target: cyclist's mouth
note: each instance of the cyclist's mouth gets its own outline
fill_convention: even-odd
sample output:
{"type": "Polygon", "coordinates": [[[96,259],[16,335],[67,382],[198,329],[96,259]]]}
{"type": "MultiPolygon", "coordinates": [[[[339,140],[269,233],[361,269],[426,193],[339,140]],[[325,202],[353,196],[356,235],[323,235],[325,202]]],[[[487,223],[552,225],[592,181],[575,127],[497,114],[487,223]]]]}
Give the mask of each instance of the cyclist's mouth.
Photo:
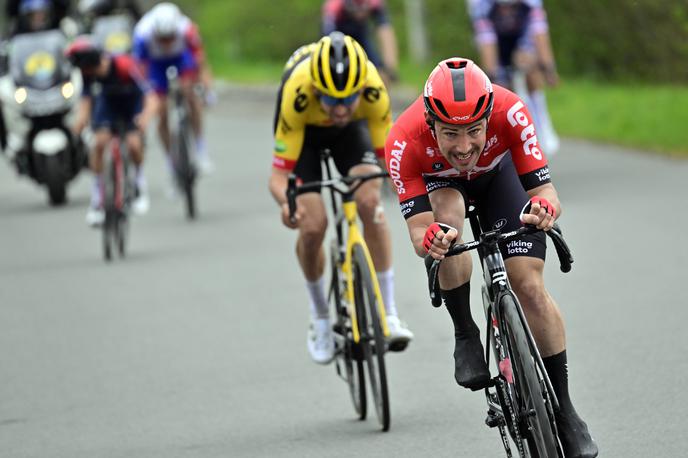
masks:
{"type": "Polygon", "coordinates": [[[450,156],[453,162],[459,163],[461,165],[468,165],[468,163],[473,155],[474,151],[475,150],[471,150],[466,153],[462,153],[452,152],[450,156]]]}

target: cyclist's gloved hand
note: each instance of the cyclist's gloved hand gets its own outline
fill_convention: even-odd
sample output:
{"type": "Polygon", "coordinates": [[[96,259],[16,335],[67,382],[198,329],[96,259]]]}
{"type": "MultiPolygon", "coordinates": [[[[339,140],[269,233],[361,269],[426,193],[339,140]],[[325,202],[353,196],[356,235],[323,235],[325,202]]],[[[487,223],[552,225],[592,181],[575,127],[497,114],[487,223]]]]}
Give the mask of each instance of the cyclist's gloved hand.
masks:
{"type": "Polygon", "coordinates": [[[448,250],[456,241],[458,237],[458,229],[443,223],[434,222],[426,231],[423,242],[424,249],[435,259],[442,259],[448,250]]]}
{"type": "Polygon", "coordinates": [[[523,224],[530,224],[538,228],[546,231],[552,228],[556,218],[556,209],[545,197],[534,196],[526,203],[521,212],[520,219],[523,224]]]}

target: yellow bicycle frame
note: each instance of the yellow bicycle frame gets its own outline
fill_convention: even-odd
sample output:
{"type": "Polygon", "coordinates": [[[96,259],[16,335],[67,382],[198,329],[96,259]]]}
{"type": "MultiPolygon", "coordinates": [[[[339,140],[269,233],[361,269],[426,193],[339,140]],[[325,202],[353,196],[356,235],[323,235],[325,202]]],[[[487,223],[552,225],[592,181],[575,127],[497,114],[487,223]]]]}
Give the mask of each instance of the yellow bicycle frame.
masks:
{"type": "Polygon", "coordinates": [[[386,318],[385,307],[381,293],[374,265],[367,246],[357,223],[357,206],[355,201],[343,202],[343,209],[348,228],[348,232],[346,244],[346,253],[344,261],[341,268],[345,276],[346,284],[346,294],[352,325],[353,338],[355,343],[359,343],[360,339],[360,334],[354,301],[353,272],[352,260],[353,256],[353,248],[355,244],[359,244],[363,247],[363,251],[367,262],[378,306],[378,311],[384,336],[388,338],[389,334],[386,318]]]}

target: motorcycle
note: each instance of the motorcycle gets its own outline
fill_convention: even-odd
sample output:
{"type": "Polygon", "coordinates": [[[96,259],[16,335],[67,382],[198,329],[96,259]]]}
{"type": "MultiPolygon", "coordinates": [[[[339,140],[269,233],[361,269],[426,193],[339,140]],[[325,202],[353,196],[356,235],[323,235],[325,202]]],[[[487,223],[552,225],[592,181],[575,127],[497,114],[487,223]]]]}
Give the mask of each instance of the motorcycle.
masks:
{"type": "Polygon", "coordinates": [[[80,139],[75,137],[69,128],[82,87],[82,79],[78,69],[73,68],[63,54],[67,39],[58,29],[17,35],[10,41],[8,73],[0,78],[0,98],[8,133],[6,154],[14,163],[19,174],[26,175],[47,188],[50,204],[55,205],[65,204],[67,198],[66,187],[86,164],[87,155],[80,139]]]}

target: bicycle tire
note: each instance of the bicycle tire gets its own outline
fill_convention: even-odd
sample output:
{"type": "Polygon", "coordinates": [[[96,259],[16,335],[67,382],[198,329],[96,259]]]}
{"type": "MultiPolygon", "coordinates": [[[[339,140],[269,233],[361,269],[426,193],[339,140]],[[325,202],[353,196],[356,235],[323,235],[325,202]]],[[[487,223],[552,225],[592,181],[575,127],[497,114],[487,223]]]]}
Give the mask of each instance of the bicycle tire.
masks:
{"type": "Polygon", "coordinates": [[[501,316],[504,338],[508,344],[508,351],[511,358],[515,392],[518,399],[514,400],[514,405],[518,405],[521,411],[519,418],[519,430],[528,447],[531,458],[554,458],[559,456],[556,437],[553,431],[534,359],[527,338],[519,312],[513,298],[509,294],[501,297],[501,316]]]}
{"type": "Polygon", "coordinates": [[[345,377],[354,409],[358,416],[359,420],[364,420],[367,415],[367,402],[365,386],[365,378],[363,360],[360,356],[362,352],[359,345],[355,345],[351,331],[350,318],[347,310],[341,300],[340,279],[338,264],[338,247],[336,243],[333,243],[331,249],[331,257],[330,261],[332,272],[330,291],[337,319],[337,326],[344,339],[344,347],[341,354],[343,360],[345,371],[345,377]]]}
{"type": "Polygon", "coordinates": [[[371,278],[371,273],[363,247],[359,244],[355,244],[352,249],[352,265],[354,277],[354,296],[360,335],[363,350],[368,369],[368,380],[375,406],[378,419],[383,432],[389,430],[391,419],[385,361],[384,357],[385,351],[385,341],[378,310],[377,300],[371,278]]]}
{"type": "Polygon", "coordinates": [[[103,253],[105,261],[111,261],[116,238],[117,213],[116,204],[117,189],[118,187],[117,173],[113,159],[110,155],[106,155],[105,166],[103,176],[103,200],[102,204],[105,215],[102,228],[102,235],[103,253]]]}
{"type": "Polygon", "coordinates": [[[177,132],[178,150],[178,178],[185,196],[186,212],[187,219],[196,219],[196,207],[194,187],[195,179],[195,172],[191,157],[192,146],[191,146],[189,130],[188,131],[187,115],[180,115],[181,122],[177,132]]]}

